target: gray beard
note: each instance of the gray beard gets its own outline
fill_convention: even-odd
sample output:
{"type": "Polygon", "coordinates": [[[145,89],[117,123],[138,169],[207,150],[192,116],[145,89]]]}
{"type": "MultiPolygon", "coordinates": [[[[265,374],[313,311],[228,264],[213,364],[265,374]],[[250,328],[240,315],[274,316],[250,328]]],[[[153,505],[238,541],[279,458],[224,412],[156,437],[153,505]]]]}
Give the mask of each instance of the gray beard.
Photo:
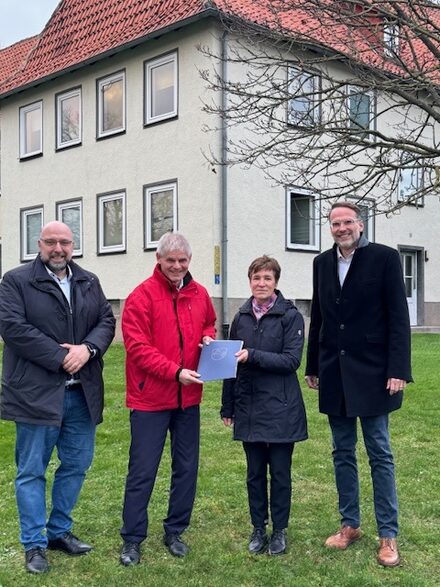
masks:
{"type": "Polygon", "coordinates": [[[49,269],[55,274],[66,269],[67,265],[67,261],[63,260],[62,262],[56,263],[47,262],[46,264],[49,269]]]}

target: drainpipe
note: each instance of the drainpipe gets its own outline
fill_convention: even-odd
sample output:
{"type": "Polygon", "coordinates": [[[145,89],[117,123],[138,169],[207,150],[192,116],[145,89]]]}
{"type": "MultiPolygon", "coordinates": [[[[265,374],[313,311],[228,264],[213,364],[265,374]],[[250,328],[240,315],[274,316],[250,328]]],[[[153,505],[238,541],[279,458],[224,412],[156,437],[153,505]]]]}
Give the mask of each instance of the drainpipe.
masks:
{"type": "MultiPolygon", "coordinates": [[[[227,130],[227,124],[223,116],[221,119],[221,218],[222,225],[221,244],[221,264],[222,286],[222,338],[227,339],[229,335],[228,285],[227,256],[228,250],[227,217],[228,173],[228,168],[226,164],[227,158],[227,141],[228,137],[227,130]]],[[[224,31],[221,37],[221,78],[224,83],[227,79],[227,31],[224,31]]],[[[225,112],[227,105],[227,93],[222,83],[221,94],[221,111],[225,112]]]]}

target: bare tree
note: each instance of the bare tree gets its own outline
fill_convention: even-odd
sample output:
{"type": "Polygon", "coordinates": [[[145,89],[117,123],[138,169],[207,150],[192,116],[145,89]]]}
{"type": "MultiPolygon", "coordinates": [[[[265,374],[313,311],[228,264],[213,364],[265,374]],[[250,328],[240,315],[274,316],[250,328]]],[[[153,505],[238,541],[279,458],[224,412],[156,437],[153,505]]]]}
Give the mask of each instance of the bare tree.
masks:
{"type": "Polygon", "coordinates": [[[280,184],[311,188],[322,200],[353,196],[361,200],[371,197],[376,200],[376,213],[392,213],[408,203],[418,204],[427,195],[438,195],[440,190],[440,6],[428,0],[340,0],[253,0],[253,4],[231,0],[217,3],[225,29],[228,33],[227,51],[219,54],[205,46],[199,49],[213,61],[213,66],[200,72],[208,88],[228,98],[222,105],[214,98],[204,103],[204,109],[209,113],[221,116],[228,129],[227,157],[208,156],[213,165],[257,165],[270,178],[280,184]]]}

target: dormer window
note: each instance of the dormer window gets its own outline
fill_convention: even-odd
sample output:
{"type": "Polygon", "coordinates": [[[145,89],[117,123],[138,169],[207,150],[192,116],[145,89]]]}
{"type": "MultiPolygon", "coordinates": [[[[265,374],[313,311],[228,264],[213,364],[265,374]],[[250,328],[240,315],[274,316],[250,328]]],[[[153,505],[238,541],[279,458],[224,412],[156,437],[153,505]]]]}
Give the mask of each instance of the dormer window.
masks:
{"type": "Polygon", "coordinates": [[[384,25],[384,52],[386,56],[391,57],[395,56],[399,51],[399,25],[394,22],[385,20],[384,25]]]}

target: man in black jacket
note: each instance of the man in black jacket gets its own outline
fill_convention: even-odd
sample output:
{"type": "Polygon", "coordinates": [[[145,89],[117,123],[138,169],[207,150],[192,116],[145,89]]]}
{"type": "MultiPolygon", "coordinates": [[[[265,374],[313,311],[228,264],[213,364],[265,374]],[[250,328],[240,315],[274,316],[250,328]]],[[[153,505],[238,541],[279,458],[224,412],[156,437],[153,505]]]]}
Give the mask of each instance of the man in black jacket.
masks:
{"type": "Polygon", "coordinates": [[[403,393],[406,383],[412,380],[410,362],[410,325],[401,265],[398,252],[392,248],[369,242],[362,233],[363,225],[358,207],[348,202],[339,202],[333,205],[329,217],[331,232],[335,243],[333,248],[314,258],[313,293],[306,371],[306,381],[310,388],[319,389],[319,407],[321,412],[327,414],[332,433],[334,466],[342,526],[338,532],[327,539],[326,547],[344,549],[360,538],[359,486],[356,456],[357,422],[359,418],[370,463],[374,494],[374,504],[380,543],[377,561],[386,567],[400,564],[396,541],[398,529],[398,511],[393,456],[391,451],[388,426],[388,414],[401,406],[403,393]]]}
{"type": "Polygon", "coordinates": [[[17,472],[15,486],[20,523],[20,540],[25,550],[25,567],[31,574],[48,571],[46,548],[61,550],[71,555],[86,554],[91,548],[72,534],[72,511],[77,501],[87,470],[92,463],[96,425],[102,421],[103,399],[102,358],[114,336],[115,322],[111,307],[106,299],[96,276],[82,269],[72,261],[73,239],[70,227],[56,220],[44,226],[39,239],[39,256],[31,263],[19,266],[5,274],[0,285],[0,333],[4,341],[2,388],[0,399],[1,418],[16,422],[16,458],[17,472]],[[52,492],[52,509],[46,522],[45,473],[55,446],[60,463],[55,473],[52,492]]]}

